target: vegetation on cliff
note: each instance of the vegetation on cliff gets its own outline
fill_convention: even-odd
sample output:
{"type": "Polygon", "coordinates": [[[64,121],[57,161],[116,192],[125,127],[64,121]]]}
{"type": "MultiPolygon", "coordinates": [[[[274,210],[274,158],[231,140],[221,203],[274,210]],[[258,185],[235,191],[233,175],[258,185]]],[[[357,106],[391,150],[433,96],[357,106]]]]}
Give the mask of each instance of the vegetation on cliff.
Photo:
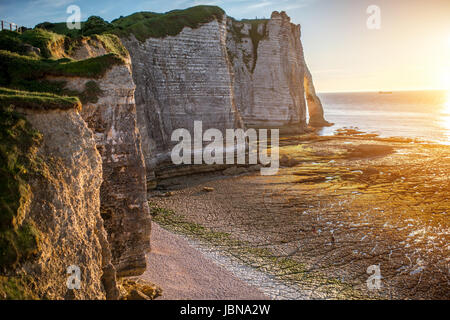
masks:
{"type": "Polygon", "coordinates": [[[41,135],[32,129],[28,122],[18,114],[2,100],[0,100],[0,223],[0,271],[4,272],[15,267],[22,261],[30,258],[37,252],[39,245],[39,235],[32,223],[24,221],[26,211],[30,201],[30,187],[28,183],[29,178],[39,172],[39,159],[36,153],[41,140],[41,135]]]}
{"type": "Polygon", "coordinates": [[[124,63],[124,58],[128,58],[128,53],[121,43],[117,36],[109,34],[74,39],[41,29],[26,30],[23,34],[7,31],[0,31],[0,299],[20,299],[35,298],[32,293],[32,280],[22,275],[18,268],[22,263],[34,258],[39,251],[41,235],[35,225],[27,216],[32,197],[30,184],[31,178],[41,175],[42,161],[37,155],[42,136],[31,127],[24,117],[17,113],[17,108],[48,110],[49,109],[63,109],[81,108],[81,102],[97,102],[99,96],[102,92],[95,79],[101,78],[112,66],[124,63]],[[87,43],[92,47],[98,46],[100,51],[110,52],[97,57],[77,61],[70,58],[71,54],[87,43]],[[80,92],[67,89],[65,81],[54,81],[50,77],[78,77],[94,79],[86,82],[84,90],[80,92]]]}
{"type": "Polygon", "coordinates": [[[23,34],[7,31],[0,31],[0,88],[0,101],[7,105],[11,104],[20,107],[38,109],[50,109],[59,108],[64,109],[81,107],[80,103],[97,102],[101,91],[97,83],[92,80],[86,83],[84,91],[81,92],[65,89],[66,81],[50,81],[45,78],[49,76],[64,77],[80,77],[97,79],[102,77],[112,66],[124,63],[124,58],[128,57],[128,53],[117,36],[109,34],[73,39],[41,29],[27,30],[23,34]],[[81,46],[84,41],[94,46],[100,44],[110,53],[100,56],[78,61],[68,58],[77,47],[81,46]]]}
{"type": "Polygon", "coordinates": [[[1,85],[12,85],[23,84],[22,80],[38,80],[48,76],[78,77],[95,78],[100,78],[110,69],[112,65],[123,64],[123,59],[113,53],[84,60],[75,61],[65,58],[56,60],[50,59],[44,59],[22,55],[3,50],[0,50],[0,65],[2,74],[1,85]]]}
{"type": "Polygon", "coordinates": [[[0,50],[5,50],[21,54],[29,54],[33,55],[29,48],[33,47],[38,48],[41,55],[45,58],[52,58],[58,45],[64,44],[64,36],[40,29],[26,30],[23,34],[6,30],[0,31],[0,50]]]}
{"type": "Polygon", "coordinates": [[[59,96],[51,93],[33,92],[24,91],[16,90],[5,88],[0,87],[0,105],[4,106],[8,106],[12,105],[15,107],[31,109],[62,109],[81,108],[80,100],[76,97],[64,96],[59,96]]]}
{"type": "Polygon", "coordinates": [[[114,34],[120,37],[127,37],[133,34],[139,41],[144,41],[148,38],[162,38],[168,36],[174,36],[180,33],[184,27],[197,28],[202,24],[216,20],[221,21],[225,13],[221,8],[214,6],[201,5],[181,10],[175,10],[165,13],[141,12],[135,13],[126,17],[121,17],[109,23],[96,16],[92,16],[85,22],[81,24],[81,30],[70,30],[66,27],[66,23],[51,23],[47,22],[36,25],[38,28],[42,28],[59,34],[74,37],[85,35],[104,34],[114,34]]]}
{"type": "Polygon", "coordinates": [[[253,73],[256,66],[257,59],[258,55],[258,47],[261,40],[267,38],[267,27],[268,19],[245,19],[238,21],[232,18],[231,21],[231,33],[233,38],[236,43],[242,43],[243,38],[250,38],[252,45],[252,57],[248,56],[244,54],[243,58],[246,65],[249,70],[253,73]],[[246,34],[242,31],[245,24],[249,24],[250,28],[248,34],[246,34]],[[250,60],[254,61],[250,66],[250,60]],[[262,30],[260,30],[260,26],[262,26],[262,30]]]}

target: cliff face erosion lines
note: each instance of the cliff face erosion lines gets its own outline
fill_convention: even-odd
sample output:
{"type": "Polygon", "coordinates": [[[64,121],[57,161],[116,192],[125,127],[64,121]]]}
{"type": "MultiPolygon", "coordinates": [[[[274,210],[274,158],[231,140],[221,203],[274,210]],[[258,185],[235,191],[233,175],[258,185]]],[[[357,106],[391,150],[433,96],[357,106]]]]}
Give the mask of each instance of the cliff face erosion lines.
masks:
{"type": "MultiPolygon", "coordinates": [[[[103,77],[97,80],[100,94],[96,102],[85,103],[81,112],[83,118],[94,133],[98,149],[102,157],[103,169],[103,183],[101,189],[101,214],[108,232],[108,239],[111,246],[112,256],[112,261],[117,271],[117,276],[125,276],[138,275],[144,272],[146,267],[145,253],[150,249],[149,239],[150,235],[150,219],[148,206],[146,198],[146,176],[140,136],[136,122],[136,110],[134,96],[135,87],[131,74],[130,60],[127,54],[122,65],[113,66],[103,77]]],[[[91,44],[84,44],[74,50],[74,55],[83,59],[97,55],[102,43],[91,42],[91,44]]],[[[81,91],[91,79],[87,78],[53,78],[53,80],[65,80],[70,90],[81,91]]]]}
{"type": "Polygon", "coordinates": [[[306,126],[306,107],[304,98],[303,79],[305,68],[302,48],[300,42],[300,26],[290,23],[290,18],[284,13],[274,12],[270,20],[252,20],[239,22],[232,19],[228,20],[228,32],[227,48],[233,62],[234,86],[237,106],[247,127],[266,127],[289,128],[293,131],[302,132],[306,126]]]}
{"type": "Polygon", "coordinates": [[[226,49],[226,19],[220,21],[214,20],[201,26],[197,29],[185,28],[176,36],[169,36],[165,38],[149,38],[142,43],[133,36],[128,39],[121,39],[131,55],[133,70],[133,78],[137,86],[135,95],[138,115],[138,124],[142,137],[144,154],[146,161],[147,171],[151,171],[157,163],[166,159],[173,144],[170,140],[172,132],[176,129],[183,128],[193,131],[194,120],[202,120],[204,130],[211,128],[217,128],[223,130],[242,126],[234,101],[232,83],[226,49]]]}
{"type": "Polygon", "coordinates": [[[213,128],[219,129],[249,127],[278,128],[286,132],[303,132],[306,127],[307,104],[305,100],[305,90],[313,126],[329,124],[323,119],[322,107],[312,85],[312,80],[306,65],[300,40],[300,26],[291,23],[285,12],[273,12],[271,19],[237,21],[224,15],[221,19],[217,18],[194,29],[186,27],[177,35],[160,38],[150,38],[138,40],[134,35],[122,36],[122,41],[130,53],[133,67],[133,78],[136,85],[136,98],[138,126],[142,136],[143,150],[146,162],[148,183],[150,187],[155,185],[154,172],[162,162],[168,159],[170,150],[174,143],[169,140],[174,129],[185,128],[192,132],[194,120],[202,120],[204,129],[213,128]]]}

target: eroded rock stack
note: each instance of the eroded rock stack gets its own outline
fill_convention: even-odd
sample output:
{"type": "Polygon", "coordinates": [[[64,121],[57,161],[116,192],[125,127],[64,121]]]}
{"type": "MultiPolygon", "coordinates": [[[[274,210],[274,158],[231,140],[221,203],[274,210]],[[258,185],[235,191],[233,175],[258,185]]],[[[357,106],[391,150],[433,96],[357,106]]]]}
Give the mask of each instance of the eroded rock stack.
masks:
{"type": "Polygon", "coordinates": [[[273,12],[271,19],[265,20],[236,21],[229,18],[227,45],[229,54],[232,58],[236,103],[246,126],[262,128],[279,128],[295,132],[302,132],[306,126],[306,107],[305,103],[303,81],[305,70],[303,51],[300,41],[300,26],[292,24],[289,17],[284,13],[273,12]]]}
{"type": "Polygon", "coordinates": [[[304,84],[306,99],[308,107],[309,117],[309,125],[313,127],[319,127],[332,126],[333,124],[325,120],[324,116],[324,112],[322,104],[316,93],[311,74],[305,62],[305,69],[304,84]]]}

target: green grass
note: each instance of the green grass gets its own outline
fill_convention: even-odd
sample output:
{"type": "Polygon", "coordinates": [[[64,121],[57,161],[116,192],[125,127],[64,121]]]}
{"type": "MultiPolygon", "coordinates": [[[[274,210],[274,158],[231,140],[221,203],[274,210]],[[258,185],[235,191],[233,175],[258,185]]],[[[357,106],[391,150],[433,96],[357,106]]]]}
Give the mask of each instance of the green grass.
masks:
{"type": "Polygon", "coordinates": [[[113,53],[126,59],[129,55],[128,50],[126,49],[117,35],[107,33],[105,34],[98,35],[96,34],[91,36],[90,38],[94,40],[96,40],[102,43],[105,48],[108,52],[113,53]]]}
{"type": "Polygon", "coordinates": [[[40,48],[41,54],[44,58],[50,58],[54,55],[52,51],[58,44],[62,45],[64,43],[65,37],[59,34],[40,29],[35,29],[33,30],[27,30],[22,34],[5,30],[0,31],[0,50],[5,50],[21,54],[25,54],[26,52],[25,45],[28,44],[35,47],[40,48]]]}
{"type": "MultiPolygon", "coordinates": [[[[61,96],[49,93],[23,91],[5,88],[0,87],[0,107],[7,107],[11,105],[16,107],[30,109],[39,109],[43,110],[54,109],[71,109],[73,108],[80,109],[81,105],[80,101],[77,97],[69,96],[61,96]]],[[[88,91],[96,90],[91,88],[88,91]]]]}
{"type": "Polygon", "coordinates": [[[20,82],[20,80],[35,80],[43,78],[46,76],[78,77],[95,78],[100,78],[114,65],[124,64],[124,60],[119,56],[113,53],[88,59],[77,61],[73,61],[65,59],[56,60],[50,59],[40,59],[36,57],[25,56],[0,49],[0,74],[2,77],[0,80],[0,85],[7,86],[20,82]]]}
{"type": "Polygon", "coordinates": [[[61,45],[64,41],[64,36],[54,33],[50,32],[40,29],[35,29],[33,30],[28,30],[21,34],[20,37],[22,41],[40,49],[43,57],[48,58],[53,57],[52,48],[54,46],[58,46],[58,41],[61,45]]]}
{"type": "Polygon", "coordinates": [[[90,17],[87,22],[83,23],[81,30],[75,31],[67,28],[65,23],[48,23],[38,24],[39,27],[62,35],[66,35],[76,37],[84,35],[103,34],[114,34],[120,37],[127,37],[133,34],[138,40],[143,41],[149,38],[163,38],[167,36],[174,36],[180,33],[184,27],[189,27],[194,29],[205,23],[211,22],[215,19],[221,22],[225,13],[221,8],[214,6],[201,5],[182,10],[175,10],[165,13],[143,12],[135,13],[126,17],[121,17],[110,22],[112,23],[102,22],[99,17],[90,17]],[[90,19],[92,23],[88,23],[90,19]]]}
{"type": "Polygon", "coordinates": [[[184,27],[197,28],[202,24],[210,22],[215,19],[221,21],[225,13],[221,8],[214,6],[206,6],[205,5],[192,7],[184,10],[175,10],[162,14],[158,14],[150,12],[142,12],[123,18],[119,18],[111,23],[114,28],[114,32],[120,36],[127,36],[133,33],[139,41],[144,41],[148,38],[162,38],[168,36],[174,36],[180,33],[184,27]]]}
{"type": "Polygon", "coordinates": [[[21,91],[28,91],[33,93],[18,92],[14,96],[12,92],[3,92],[1,98],[3,102],[17,105],[20,104],[27,105],[35,109],[41,106],[46,109],[52,108],[56,108],[58,103],[61,103],[60,108],[65,109],[72,107],[79,107],[79,100],[73,97],[78,97],[83,103],[90,102],[95,103],[102,92],[94,80],[86,83],[85,91],[81,92],[65,89],[66,81],[49,81],[44,78],[48,76],[75,77],[81,77],[95,79],[101,78],[113,65],[124,64],[123,58],[116,54],[112,53],[84,60],[76,61],[68,59],[61,59],[57,60],[26,56],[4,50],[0,50],[0,86],[21,91]],[[50,95],[37,95],[35,92],[47,93],[50,95]]]}
{"type": "MultiPolygon", "coordinates": [[[[6,30],[0,31],[0,50],[9,51],[23,55],[27,53],[26,48],[26,44],[39,48],[41,51],[42,58],[53,58],[60,57],[62,53],[70,56],[76,48],[81,45],[82,40],[86,41],[92,45],[95,45],[97,41],[103,44],[107,52],[116,54],[122,57],[128,57],[128,52],[116,35],[110,34],[93,35],[89,37],[83,36],[70,37],[46,30],[37,28],[38,29],[28,30],[21,34],[6,30]]],[[[62,24],[66,29],[66,23],[62,24]]]]}
{"type": "Polygon", "coordinates": [[[0,270],[4,271],[17,266],[21,261],[31,258],[37,251],[39,247],[39,233],[34,227],[32,223],[24,222],[26,206],[30,200],[31,194],[28,179],[39,172],[40,160],[37,155],[37,149],[42,138],[40,134],[33,130],[29,123],[22,117],[13,111],[11,107],[0,104],[0,249],[0,270]]]}
{"type": "Polygon", "coordinates": [[[82,92],[66,89],[66,81],[50,81],[45,78],[49,76],[70,77],[80,77],[94,79],[100,79],[112,66],[126,63],[123,59],[128,57],[128,53],[116,35],[108,34],[73,39],[41,29],[27,30],[22,35],[16,32],[0,31],[0,103],[4,106],[13,105],[17,107],[36,109],[58,109],[80,108],[82,103],[96,103],[102,92],[96,82],[92,80],[87,82],[82,92]],[[93,58],[77,61],[67,58],[43,58],[34,54],[26,55],[26,45],[31,45],[40,48],[44,56],[53,57],[57,54],[53,50],[70,52],[74,50],[83,41],[88,41],[92,45],[101,45],[110,53],[93,58]]]}
{"type": "MultiPolygon", "coordinates": [[[[46,22],[36,24],[35,29],[41,29],[49,31],[60,35],[64,35],[72,38],[76,38],[82,36],[81,30],[73,29],[72,30],[67,28],[67,24],[66,22],[56,23],[46,22]]],[[[81,22],[81,26],[83,29],[84,23],[85,22],[81,22]]]]}

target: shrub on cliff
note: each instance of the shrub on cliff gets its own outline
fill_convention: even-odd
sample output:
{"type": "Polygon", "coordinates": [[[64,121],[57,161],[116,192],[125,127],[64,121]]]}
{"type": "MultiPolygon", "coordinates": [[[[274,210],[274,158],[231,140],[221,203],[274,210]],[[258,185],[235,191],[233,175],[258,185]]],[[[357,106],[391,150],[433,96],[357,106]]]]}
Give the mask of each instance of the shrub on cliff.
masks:
{"type": "Polygon", "coordinates": [[[105,32],[111,29],[111,28],[110,24],[100,17],[96,16],[92,16],[88,18],[88,19],[84,24],[82,28],[82,34],[86,36],[89,35],[96,34],[100,34],[105,32]]]}

